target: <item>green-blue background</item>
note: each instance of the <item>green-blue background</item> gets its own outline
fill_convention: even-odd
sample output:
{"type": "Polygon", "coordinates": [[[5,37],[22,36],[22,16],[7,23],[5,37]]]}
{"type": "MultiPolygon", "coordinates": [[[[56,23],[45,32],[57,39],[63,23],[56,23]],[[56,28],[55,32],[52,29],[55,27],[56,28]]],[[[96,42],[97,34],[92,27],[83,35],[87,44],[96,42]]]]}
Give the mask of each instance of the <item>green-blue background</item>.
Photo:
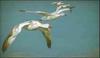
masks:
{"type": "MultiPolygon", "coordinates": [[[[43,36],[42,35],[40,31],[28,31],[24,29],[17,37],[13,44],[11,45],[5,53],[6,54],[1,54],[1,56],[16,56],[39,57],[70,57],[77,56],[96,57],[98,56],[99,42],[99,34],[98,36],[99,30],[99,22],[98,24],[99,18],[99,2],[95,0],[96,1],[79,1],[75,0],[77,1],[64,1],[65,3],[69,3],[76,7],[72,10],[72,13],[70,13],[66,16],[61,17],[54,21],[50,21],[52,25],[52,29],[51,33],[52,37],[52,48],[50,49],[47,48],[46,43],[43,36]]],[[[55,7],[49,3],[51,3],[54,1],[0,1],[1,5],[0,6],[0,17],[1,15],[0,22],[1,26],[0,27],[0,48],[4,40],[13,26],[22,22],[24,22],[28,20],[36,20],[40,18],[41,16],[35,14],[23,13],[17,11],[23,9],[29,10],[36,11],[38,10],[52,12],[55,10],[55,7]]]]}

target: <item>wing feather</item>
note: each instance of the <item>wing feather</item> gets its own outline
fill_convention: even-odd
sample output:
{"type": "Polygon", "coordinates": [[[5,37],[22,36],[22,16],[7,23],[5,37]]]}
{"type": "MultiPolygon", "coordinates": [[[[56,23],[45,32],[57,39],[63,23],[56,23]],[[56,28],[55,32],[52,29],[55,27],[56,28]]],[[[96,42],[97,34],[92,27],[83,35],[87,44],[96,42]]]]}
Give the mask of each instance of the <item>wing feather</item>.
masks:
{"type": "Polygon", "coordinates": [[[5,52],[10,45],[9,42],[10,39],[8,39],[12,36],[12,32],[10,32],[7,37],[4,41],[2,47],[2,51],[5,52]]]}
{"type": "Polygon", "coordinates": [[[36,11],[35,13],[39,14],[43,16],[50,16],[51,14],[47,12],[41,11],[36,11]]]}
{"type": "Polygon", "coordinates": [[[49,28],[42,28],[41,31],[45,38],[47,43],[48,48],[51,48],[51,37],[49,28]]]}
{"type": "Polygon", "coordinates": [[[31,13],[35,13],[39,14],[43,16],[49,16],[51,14],[45,11],[35,11],[23,10],[19,10],[20,12],[31,13]]]}

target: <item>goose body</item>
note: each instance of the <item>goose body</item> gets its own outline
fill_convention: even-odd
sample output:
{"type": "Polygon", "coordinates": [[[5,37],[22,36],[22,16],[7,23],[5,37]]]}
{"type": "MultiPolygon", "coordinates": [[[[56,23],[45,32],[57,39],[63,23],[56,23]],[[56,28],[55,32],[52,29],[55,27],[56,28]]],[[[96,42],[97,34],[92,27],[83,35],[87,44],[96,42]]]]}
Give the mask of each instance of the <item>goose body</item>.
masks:
{"type": "Polygon", "coordinates": [[[48,24],[43,24],[38,21],[32,21],[34,20],[30,21],[27,21],[19,24],[13,27],[11,31],[8,35],[6,39],[5,39],[3,44],[2,47],[2,51],[5,52],[9,46],[13,43],[17,36],[22,30],[24,28],[26,28],[28,30],[36,30],[36,29],[40,30],[43,34],[46,40],[48,48],[51,48],[51,42],[50,29],[50,25],[48,24]]]}

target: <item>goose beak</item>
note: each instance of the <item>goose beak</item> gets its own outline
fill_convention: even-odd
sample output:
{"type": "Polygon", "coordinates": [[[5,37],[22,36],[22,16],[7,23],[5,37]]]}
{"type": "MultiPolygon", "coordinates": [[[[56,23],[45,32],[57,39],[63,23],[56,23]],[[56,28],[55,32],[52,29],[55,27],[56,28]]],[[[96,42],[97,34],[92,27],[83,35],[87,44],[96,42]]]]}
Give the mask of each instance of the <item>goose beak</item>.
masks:
{"type": "Polygon", "coordinates": [[[73,6],[68,7],[70,8],[70,12],[72,12],[72,9],[76,7],[73,6]]]}
{"type": "Polygon", "coordinates": [[[70,6],[70,9],[76,8],[74,6],[70,6]]]}
{"type": "Polygon", "coordinates": [[[67,14],[64,15],[67,16],[67,14]]]}
{"type": "Polygon", "coordinates": [[[70,9],[70,13],[72,13],[72,9],[70,9]]]}

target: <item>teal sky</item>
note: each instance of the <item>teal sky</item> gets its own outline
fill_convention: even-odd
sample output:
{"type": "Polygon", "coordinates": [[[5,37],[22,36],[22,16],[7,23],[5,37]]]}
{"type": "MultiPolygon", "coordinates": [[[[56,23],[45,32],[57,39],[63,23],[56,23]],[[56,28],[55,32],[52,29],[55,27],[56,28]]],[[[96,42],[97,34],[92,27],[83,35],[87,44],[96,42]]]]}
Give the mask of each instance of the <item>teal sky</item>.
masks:
{"type": "MultiPolygon", "coordinates": [[[[41,32],[37,30],[38,31],[28,31],[24,29],[22,31],[17,37],[13,44],[11,45],[5,53],[6,54],[1,54],[2,57],[7,56],[14,56],[38,57],[68,57],[79,56],[92,57],[96,57],[98,56],[99,42],[99,7],[99,2],[95,0],[96,1],[79,1],[75,0],[77,1],[64,1],[65,3],[69,3],[76,7],[72,10],[72,13],[70,13],[66,16],[61,17],[54,21],[50,21],[51,25],[52,25],[52,29],[51,33],[52,37],[52,48],[50,49],[47,48],[46,43],[44,37],[43,37],[41,32]]],[[[5,38],[8,34],[10,32],[11,28],[17,24],[30,20],[36,20],[40,18],[42,17],[36,14],[22,13],[17,10],[21,10],[24,9],[28,10],[37,11],[37,10],[44,11],[52,12],[55,11],[55,6],[51,5],[50,3],[54,2],[52,1],[0,1],[1,2],[1,6],[0,15],[1,16],[0,23],[1,24],[0,29],[0,48],[5,38]]]]}

